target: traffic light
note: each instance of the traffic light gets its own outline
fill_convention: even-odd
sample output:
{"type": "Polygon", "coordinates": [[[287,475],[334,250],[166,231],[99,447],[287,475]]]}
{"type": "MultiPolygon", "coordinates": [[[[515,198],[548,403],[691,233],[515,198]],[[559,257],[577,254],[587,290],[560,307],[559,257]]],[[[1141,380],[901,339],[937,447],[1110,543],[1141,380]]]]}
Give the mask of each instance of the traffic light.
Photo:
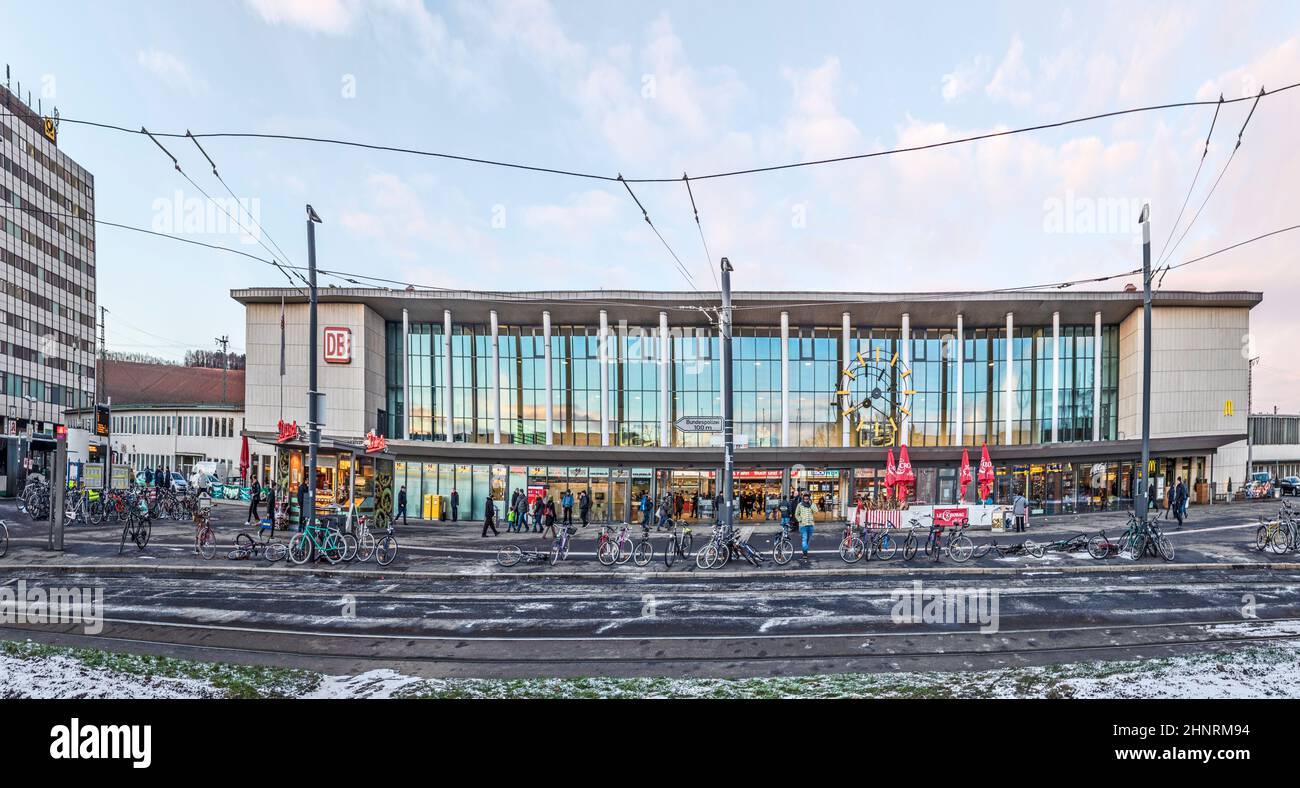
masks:
{"type": "Polygon", "coordinates": [[[57,441],[67,441],[67,429],[66,425],[60,425],[55,425],[55,430],[54,434],[57,441]]]}

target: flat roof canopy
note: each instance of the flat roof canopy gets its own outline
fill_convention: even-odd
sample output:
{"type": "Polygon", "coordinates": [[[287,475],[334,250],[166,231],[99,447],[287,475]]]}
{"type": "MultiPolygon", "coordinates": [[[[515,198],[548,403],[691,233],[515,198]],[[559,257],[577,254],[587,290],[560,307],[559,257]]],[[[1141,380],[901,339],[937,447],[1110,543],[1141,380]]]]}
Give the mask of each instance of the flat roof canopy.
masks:
{"type": "MultiPolygon", "coordinates": [[[[899,326],[903,313],[909,313],[912,327],[952,328],[960,312],[967,327],[1004,325],[1006,312],[1013,312],[1019,325],[1051,325],[1053,312],[1059,312],[1062,324],[1090,324],[1099,310],[1104,324],[1117,324],[1142,305],[1142,292],[1109,291],[895,293],[761,291],[738,291],[733,294],[736,326],[777,326],[782,311],[789,311],[792,325],[838,327],[845,311],[855,326],[899,326]]],[[[667,309],[671,326],[708,326],[710,321],[700,308],[719,306],[719,292],[659,292],[622,290],[499,292],[411,290],[323,287],[319,291],[320,303],[363,303],[388,321],[400,321],[405,308],[412,322],[441,322],[444,309],[450,309],[456,324],[489,324],[489,311],[496,310],[502,325],[539,325],[542,311],[549,310],[554,325],[598,325],[600,310],[605,309],[613,325],[624,319],[634,325],[657,325],[659,311],[667,309]]],[[[1164,290],[1153,295],[1156,307],[1188,306],[1252,308],[1262,301],[1262,293],[1247,291],[1200,292],[1164,290]]],[[[232,298],[243,304],[305,303],[307,299],[298,288],[232,289],[232,298]]]]}

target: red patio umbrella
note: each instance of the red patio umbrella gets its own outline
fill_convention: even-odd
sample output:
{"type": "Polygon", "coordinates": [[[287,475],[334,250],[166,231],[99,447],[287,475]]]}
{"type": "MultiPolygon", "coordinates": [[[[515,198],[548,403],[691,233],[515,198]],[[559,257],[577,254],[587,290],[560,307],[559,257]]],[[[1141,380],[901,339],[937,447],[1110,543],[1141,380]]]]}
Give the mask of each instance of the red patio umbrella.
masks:
{"type": "Polygon", "coordinates": [[[249,443],[246,434],[242,440],[242,445],[241,449],[239,466],[241,479],[246,479],[249,466],[249,443]]]}
{"type": "Polygon", "coordinates": [[[900,447],[900,455],[898,465],[896,469],[896,480],[900,489],[900,493],[898,497],[902,500],[906,500],[907,494],[907,486],[915,481],[915,476],[913,472],[908,453],[907,445],[905,444],[900,447]]]}
{"type": "Polygon", "coordinates": [[[959,500],[964,501],[969,486],[972,480],[972,469],[969,460],[968,450],[963,448],[959,480],[960,486],[960,491],[959,500]]]}
{"type": "Polygon", "coordinates": [[[990,495],[995,479],[995,475],[992,463],[989,457],[987,443],[983,444],[981,459],[977,477],[979,482],[980,496],[981,500],[986,500],[990,495]]]}
{"type": "Polygon", "coordinates": [[[897,483],[896,467],[892,447],[888,450],[887,457],[887,461],[885,473],[885,485],[887,492],[891,492],[897,483]]]}

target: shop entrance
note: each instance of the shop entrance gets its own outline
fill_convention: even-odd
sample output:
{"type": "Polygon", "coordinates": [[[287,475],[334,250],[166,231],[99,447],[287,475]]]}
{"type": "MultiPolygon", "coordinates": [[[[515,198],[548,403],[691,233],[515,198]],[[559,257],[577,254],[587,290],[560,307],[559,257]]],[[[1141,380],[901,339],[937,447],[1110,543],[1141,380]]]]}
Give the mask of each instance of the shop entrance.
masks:
{"type": "Polygon", "coordinates": [[[740,521],[778,520],[779,516],[778,506],[781,497],[784,472],[778,469],[762,469],[758,470],[738,470],[733,473],[733,493],[738,507],[737,515],[740,521]]]}
{"type": "Polygon", "coordinates": [[[815,519],[821,521],[841,518],[843,504],[842,491],[848,488],[842,485],[844,473],[839,469],[802,469],[796,468],[791,471],[791,493],[809,492],[815,513],[815,519]]]}
{"type": "Polygon", "coordinates": [[[676,510],[674,516],[687,519],[707,519],[713,517],[713,503],[716,496],[715,488],[716,472],[709,470],[674,470],[669,472],[668,488],[674,495],[676,510]]]}

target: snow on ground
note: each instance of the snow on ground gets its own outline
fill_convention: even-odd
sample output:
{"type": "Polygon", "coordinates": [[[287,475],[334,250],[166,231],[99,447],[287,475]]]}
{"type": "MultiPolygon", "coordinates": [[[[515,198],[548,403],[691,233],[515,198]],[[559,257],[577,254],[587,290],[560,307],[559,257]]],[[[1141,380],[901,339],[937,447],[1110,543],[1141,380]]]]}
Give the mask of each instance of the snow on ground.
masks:
{"type": "Polygon", "coordinates": [[[154,699],[219,697],[223,694],[212,687],[209,682],[195,679],[142,676],[88,665],[68,654],[59,654],[31,659],[0,654],[0,698],[83,699],[154,699]]]}
{"type": "Polygon", "coordinates": [[[1288,679],[1300,669],[1300,633],[1293,624],[1261,622],[1253,625],[1220,625],[1206,629],[1254,635],[1298,635],[1294,638],[1238,647],[1232,651],[1168,658],[1153,658],[968,672],[902,672],[721,679],[631,678],[525,679],[426,679],[380,668],[353,677],[115,654],[87,649],[61,649],[30,644],[0,643],[0,698],[197,698],[232,697],[379,698],[402,697],[511,698],[827,698],[839,697],[1080,698],[1300,698],[1300,686],[1288,679]]]}

